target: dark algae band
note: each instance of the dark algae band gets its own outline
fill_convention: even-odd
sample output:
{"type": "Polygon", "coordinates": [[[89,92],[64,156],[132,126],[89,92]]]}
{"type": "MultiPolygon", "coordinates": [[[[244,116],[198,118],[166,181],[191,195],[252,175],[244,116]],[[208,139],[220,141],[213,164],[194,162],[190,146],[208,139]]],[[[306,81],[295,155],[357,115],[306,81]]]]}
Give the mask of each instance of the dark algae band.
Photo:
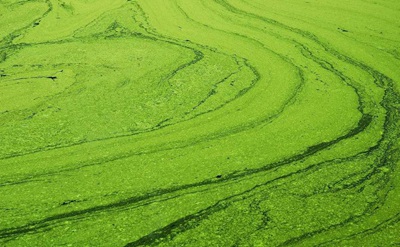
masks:
{"type": "Polygon", "coordinates": [[[20,1],[0,0],[0,246],[317,246],[400,246],[400,19],[400,1],[355,1],[188,0],[76,0],[66,1],[46,0],[20,1]]]}

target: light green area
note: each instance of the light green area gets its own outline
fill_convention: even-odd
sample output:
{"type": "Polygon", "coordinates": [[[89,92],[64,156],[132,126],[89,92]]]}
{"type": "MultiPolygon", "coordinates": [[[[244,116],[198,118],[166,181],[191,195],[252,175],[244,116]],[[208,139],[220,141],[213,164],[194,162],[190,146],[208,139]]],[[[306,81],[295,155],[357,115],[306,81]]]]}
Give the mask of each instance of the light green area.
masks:
{"type": "Polygon", "coordinates": [[[0,246],[333,246],[395,246],[400,244],[399,108],[400,54],[400,1],[240,0],[132,0],[128,1],[70,0],[0,1],[0,246]]]}

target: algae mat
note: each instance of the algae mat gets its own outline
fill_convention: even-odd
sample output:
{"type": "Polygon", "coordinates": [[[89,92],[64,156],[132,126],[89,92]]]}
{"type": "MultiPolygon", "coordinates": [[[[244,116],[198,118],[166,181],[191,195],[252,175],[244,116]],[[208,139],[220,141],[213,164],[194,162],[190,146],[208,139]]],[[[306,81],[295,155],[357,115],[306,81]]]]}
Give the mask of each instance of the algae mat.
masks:
{"type": "Polygon", "coordinates": [[[400,162],[399,123],[400,91],[400,2],[391,0],[363,1],[279,0],[69,0],[42,0],[22,1],[0,0],[0,246],[396,246],[400,245],[400,162]]]}

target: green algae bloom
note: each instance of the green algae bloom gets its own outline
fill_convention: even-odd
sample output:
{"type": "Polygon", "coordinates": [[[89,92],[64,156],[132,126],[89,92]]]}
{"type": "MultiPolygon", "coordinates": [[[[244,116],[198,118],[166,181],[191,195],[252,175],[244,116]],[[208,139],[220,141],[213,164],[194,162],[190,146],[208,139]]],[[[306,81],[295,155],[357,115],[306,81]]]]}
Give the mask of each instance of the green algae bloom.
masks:
{"type": "Polygon", "coordinates": [[[0,0],[0,246],[349,246],[400,246],[400,2],[392,0],[365,1],[287,0],[44,0],[22,1],[0,0]]]}

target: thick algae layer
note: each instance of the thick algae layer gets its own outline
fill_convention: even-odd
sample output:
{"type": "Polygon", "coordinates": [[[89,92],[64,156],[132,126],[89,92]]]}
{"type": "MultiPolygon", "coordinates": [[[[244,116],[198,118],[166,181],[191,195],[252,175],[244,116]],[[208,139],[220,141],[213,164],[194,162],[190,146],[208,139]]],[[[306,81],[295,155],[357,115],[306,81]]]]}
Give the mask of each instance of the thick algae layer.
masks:
{"type": "Polygon", "coordinates": [[[0,0],[0,246],[11,246],[396,246],[400,244],[400,152],[399,148],[400,70],[400,1],[238,0],[132,0],[124,1],[86,0],[46,0],[20,1],[0,0]]]}

